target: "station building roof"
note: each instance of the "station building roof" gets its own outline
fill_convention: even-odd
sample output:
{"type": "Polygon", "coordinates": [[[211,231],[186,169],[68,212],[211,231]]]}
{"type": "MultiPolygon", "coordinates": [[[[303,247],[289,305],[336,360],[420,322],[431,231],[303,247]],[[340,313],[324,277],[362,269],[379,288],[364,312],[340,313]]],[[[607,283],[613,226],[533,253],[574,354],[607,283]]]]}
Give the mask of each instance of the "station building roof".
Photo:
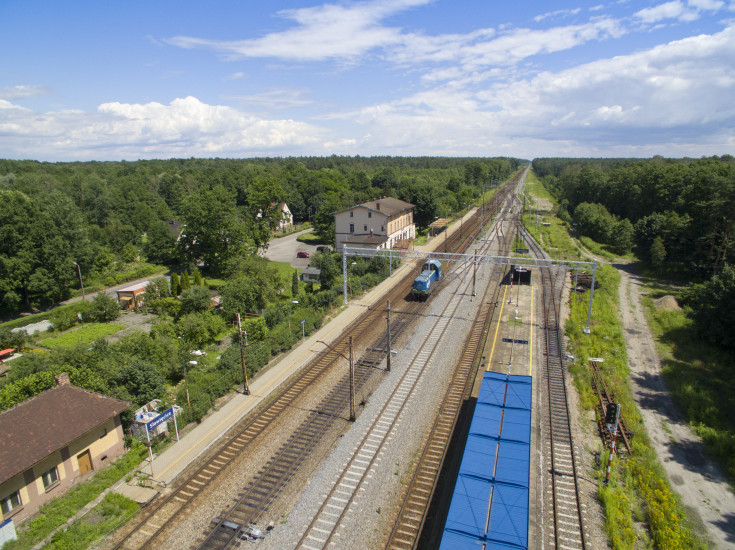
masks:
{"type": "Polygon", "coordinates": [[[531,377],[488,372],[484,375],[446,522],[440,548],[448,550],[476,549],[483,545],[487,549],[516,549],[528,548],[529,489],[532,387],[531,377]]]}
{"type": "Polygon", "coordinates": [[[0,413],[0,484],[25,470],[128,408],[130,403],[92,392],[69,384],[67,379],[60,375],[57,379],[60,385],[28,399],[7,410],[0,413]]]}

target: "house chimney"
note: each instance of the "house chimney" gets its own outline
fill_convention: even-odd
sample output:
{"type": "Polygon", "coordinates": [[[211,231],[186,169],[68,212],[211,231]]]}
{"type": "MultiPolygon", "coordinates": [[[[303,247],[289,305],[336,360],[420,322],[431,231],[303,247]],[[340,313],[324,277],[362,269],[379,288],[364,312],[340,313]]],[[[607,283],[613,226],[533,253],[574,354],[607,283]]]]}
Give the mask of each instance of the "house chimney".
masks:
{"type": "Polygon", "coordinates": [[[56,385],[59,386],[63,386],[70,385],[69,373],[62,373],[56,376],[55,377],[56,385]]]}

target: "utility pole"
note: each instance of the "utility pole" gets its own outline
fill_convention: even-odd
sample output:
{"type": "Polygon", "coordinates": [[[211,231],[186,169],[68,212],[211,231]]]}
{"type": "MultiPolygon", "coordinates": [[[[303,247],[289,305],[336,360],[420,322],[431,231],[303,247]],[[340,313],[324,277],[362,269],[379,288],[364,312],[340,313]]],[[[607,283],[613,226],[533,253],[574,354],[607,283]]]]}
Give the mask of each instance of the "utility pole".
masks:
{"type": "Polygon", "coordinates": [[[354,375],[353,352],[353,338],[351,335],[349,338],[349,363],[350,395],[350,421],[355,421],[356,417],[355,402],[355,384],[354,375]]]}
{"type": "Polygon", "coordinates": [[[85,293],[82,278],[80,267],[78,263],[73,261],[72,262],[77,268],[80,284],[82,295],[82,299],[85,300],[85,293]]]}
{"type": "Polygon", "coordinates": [[[349,336],[349,356],[346,356],[328,343],[318,339],[317,342],[322,343],[334,352],[349,361],[349,381],[350,389],[349,387],[350,399],[350,421],[354,421],[356,419],[355,398],[355,384],[354,375],[353,352],[353,337],[349,336]]]}
{"type": "Polygon", "coordinates": [[[391,318],[390,311],[391,313],[390,304],[390,300],[387,300],[387,349],[388,347],[387,354],[387,371],[390,372],[391,368],[391,352],[392,354],[391,345],[391,332],[390,328],[391,318]]]}
{"type": "Polygon", "coordinates": [[[247,372],[245,360],[243,341],[243,332],[241,326],[241,320],[240,313],[236,314],[238,329],[240,350],[241,352],[241,359],[243,371],[244,378],[243,395],[249,395],[250,393],[248,382],[247,372]]]}
{"type": "Polygon", "coordinates": [[[475,249],[475,257],[473,263],[473,270],[472,291],[472,297],[476,296],[476,292],[475,288],[476,282],[477,260],[476,255],[477,257],[477,249],[475,249]]]}

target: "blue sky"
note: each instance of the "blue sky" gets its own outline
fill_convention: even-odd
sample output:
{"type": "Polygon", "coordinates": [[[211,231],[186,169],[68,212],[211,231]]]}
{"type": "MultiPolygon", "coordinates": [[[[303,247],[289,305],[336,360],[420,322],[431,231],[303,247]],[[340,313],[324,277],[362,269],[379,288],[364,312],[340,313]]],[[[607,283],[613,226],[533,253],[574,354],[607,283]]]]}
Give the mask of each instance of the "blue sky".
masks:
{"type": "Polygon", "coordinates": [[[735,0],[702,0],[583,2],[568,1],[503,3],[486,0],[372,0],[351,2],[220,0],[129,0],[124,2],[0,0],[0,157],[51,161],[144,159],[148,158],[358,155],[538,156],[672,157],[735,154],[735,0]]]}

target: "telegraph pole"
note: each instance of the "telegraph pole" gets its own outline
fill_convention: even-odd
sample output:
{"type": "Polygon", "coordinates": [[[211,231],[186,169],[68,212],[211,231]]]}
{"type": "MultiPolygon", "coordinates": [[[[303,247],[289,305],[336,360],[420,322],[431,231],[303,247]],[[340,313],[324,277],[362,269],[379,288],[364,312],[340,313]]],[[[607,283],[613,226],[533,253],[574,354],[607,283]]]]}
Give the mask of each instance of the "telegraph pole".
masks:
{"type": "Polygon", "coordinates": [[[355,384],[354,375],[353,352],[353,338],[351,335],[349,338],[349,363],[350,395],[350,420],[353,421],[356,419],[355,401],[355,384]]]}
{"type": "Polygon", "coordinates": [[[391,368],[391,335],[390,324],[391,320],[390,315],[391,310],[390,307],[390,300],[387,300],[387,349],[388,347],[387,354],[387,371],[390,372],[391,368]]]}
{"type": "Polygon", "coordinates": [[[236,316],[238,329],[240,350],[241,352],[241,359],[244,377],[244,381],[243,392],[244,395],[249,395],[250,393],[248,382],[246,365],[245,361],[243,341],[243,332],[241,326],[241,320],[240,313],[237,313],[236,316]]]}

